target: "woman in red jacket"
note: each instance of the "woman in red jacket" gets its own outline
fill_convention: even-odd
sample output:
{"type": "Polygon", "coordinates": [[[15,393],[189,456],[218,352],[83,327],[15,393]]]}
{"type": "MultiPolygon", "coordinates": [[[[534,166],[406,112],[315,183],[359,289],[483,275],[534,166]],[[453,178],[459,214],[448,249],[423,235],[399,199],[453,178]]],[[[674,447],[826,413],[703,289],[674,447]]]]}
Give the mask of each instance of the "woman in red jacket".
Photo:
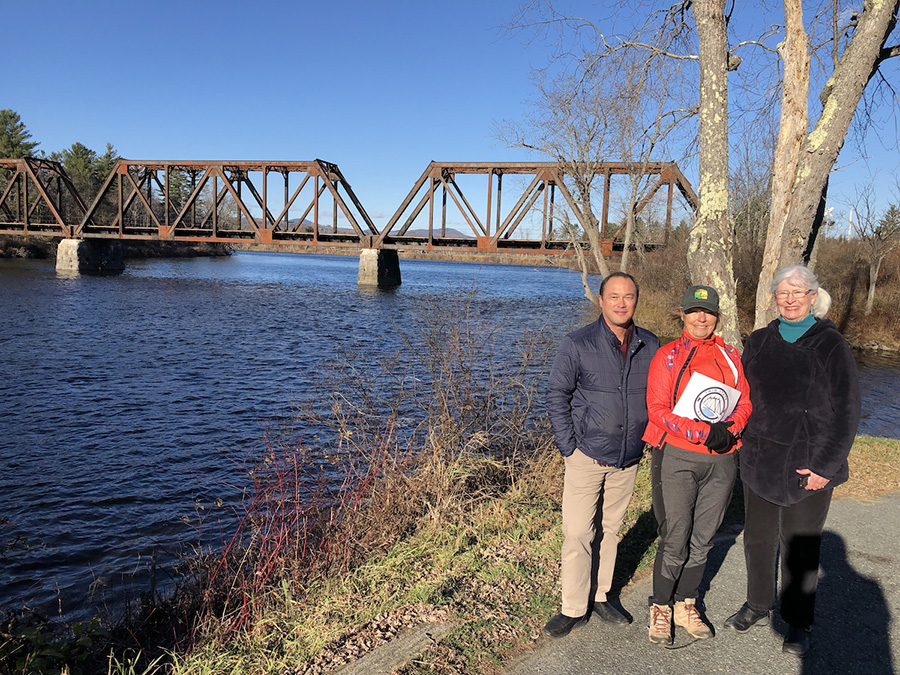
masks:
{"type": "Polygon", "coordinates": [[[654,566],[649,629],[650,642],[669,645],[673,643],[673,624],[684,627],[694,638],[710,638],[714,634],[696,606],[698,588],[702,579],[712,538],[720,525],[731,496],[736,473],[735,450],[739,443],[736,438],[747,423],[751,410],[749,391],[738,351],[713,334],[718,321],[719,299],[716,290],[707,286],[690,286],[683,296],[681,314],[684,325],[682,337],[660,348],[650,364],[647,394],[649,422],[643,438],[653,446],[651,475],[654,513],[658,522],[659,543],[654,566]]]}

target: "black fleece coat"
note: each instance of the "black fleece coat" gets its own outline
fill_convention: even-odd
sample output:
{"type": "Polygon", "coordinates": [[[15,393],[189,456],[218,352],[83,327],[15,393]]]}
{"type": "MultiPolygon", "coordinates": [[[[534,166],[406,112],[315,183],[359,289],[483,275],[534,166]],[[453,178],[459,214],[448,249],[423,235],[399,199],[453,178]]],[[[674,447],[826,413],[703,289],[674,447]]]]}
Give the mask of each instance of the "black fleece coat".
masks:
{"type": "Polygon", "coordinates": [[[619,467],[628,467],[640,461],[644,445],[642,437],[648,422],[646,399],[649,364],[660,345],[657,335],[635,325],[624,359],[617,338],[601,316],[598,320],[570,334],[563,339],[549,375],[546,405],[558,449],[565,458],[577,448],[590,458],[619,467]]]}
{"type": "Polygon", "coordinates": [[[860,418],[860,395],[857,368],[848,344],[831,320],[819,320],[793,344],[782,339],[776,319],[767,326],[752,333],[747,340],[741,359],[749,385],[753,410],[742,436],[743,447],[740,451],[741,478],[756,494],[775,504],[787,506],[797,503],[814,492],[800,488],[798,469],[808,469],[830,481],[827,487],[832,488],[846,481],[849,476],[847,458],[855,438],[860,418]]]}

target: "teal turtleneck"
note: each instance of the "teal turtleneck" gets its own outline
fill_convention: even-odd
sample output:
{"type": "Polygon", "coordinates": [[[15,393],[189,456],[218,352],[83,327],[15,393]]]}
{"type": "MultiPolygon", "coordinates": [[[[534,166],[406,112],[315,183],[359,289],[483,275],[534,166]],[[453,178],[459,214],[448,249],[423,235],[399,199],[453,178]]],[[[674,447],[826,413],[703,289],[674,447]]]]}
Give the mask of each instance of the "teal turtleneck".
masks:
{"type": "Polygon", "coordinates": [[[804,318],[798,321],[789,321],[781,317],[778,318],[779,326],[778,326],[780,334],[784,340],[790,343],[794,343],[814,325],[816,321],[815,317],[810,313],[804,318]]]}

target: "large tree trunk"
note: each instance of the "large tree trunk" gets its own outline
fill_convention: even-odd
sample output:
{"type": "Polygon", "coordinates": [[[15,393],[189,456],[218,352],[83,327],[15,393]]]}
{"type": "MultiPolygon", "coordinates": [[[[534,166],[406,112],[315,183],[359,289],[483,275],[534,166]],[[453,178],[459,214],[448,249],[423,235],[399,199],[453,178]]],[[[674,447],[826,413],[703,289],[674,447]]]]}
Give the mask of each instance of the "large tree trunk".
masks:
{"type": "Polygon", "coordinates": [[[779,133],[773,162],[770,215],[759,282],[756,295],[755,328],[761,328],[775,317],[775,308],[770,287],[773,276],[780,264],[784,233],[790,208],[792,193],[797,174],[802,144],[808,129],[809,54],[807,35],[803,25],[802,7],[801,0],[785,0],[785,39],[778,47],[784,66],[779,133]]]}
{"type": "MultiPolygon", "coordinates": [[[[792,180],[791,200],[784,232],[771,234],[777,239],[770,245],[780,252],[778,263],[771,270],[764,266],[759,285],[760,292],[769,289],[775,268],[803,262],[805,253],[811,249],[810,238],[818,228],[817,213],[821,214],[821,202],[828,179],[866,86],[885,56],[882,52],[887,38],[895,26],[900,0],[866,0],[852,39],[847,46],[820,94],[823,110],[813,130],[806,136],[796,173],[792,180]]],[[[764,325],[766,315],[760,316],[759,307],[755,325],[764,325]]],[[[786,15],[790,15],[794,10],[792,1],[786,3],[786,15]]],[[[796,66],[785,62],[785,71],[796,66]]]]}
{"type": "Polygon", "coordinates": [[[728,155],[727,44],[726,39],[725,0],[695,0],[691,6],[697,28],[700,66],[699,173],[699,192],[700,204],[696,221],[691,231],[688,253],[688,260],[693,283],[711,285],[719,291],[721,308],[719,328],[725,341],[740,348],[742,344],[738,327],[735,285],[732,266],[731,236],[728,215],[729,174],[728,155]]]}

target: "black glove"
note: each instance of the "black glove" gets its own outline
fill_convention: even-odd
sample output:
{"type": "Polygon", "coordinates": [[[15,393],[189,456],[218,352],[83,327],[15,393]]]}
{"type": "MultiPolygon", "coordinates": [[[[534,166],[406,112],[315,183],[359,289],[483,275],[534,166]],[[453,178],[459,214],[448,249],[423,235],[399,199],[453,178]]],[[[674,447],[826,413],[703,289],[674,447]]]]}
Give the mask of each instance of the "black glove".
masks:
{"type": "Polygon", "coordinates": [[[710,427],[708,435],[704,445],[712,452],[720,454],[727,452],[736,441],[735,436],[727,429],[734,424],[733,420],[728,422],[720,422],[710,423],[706,422],[710,427]]]}

